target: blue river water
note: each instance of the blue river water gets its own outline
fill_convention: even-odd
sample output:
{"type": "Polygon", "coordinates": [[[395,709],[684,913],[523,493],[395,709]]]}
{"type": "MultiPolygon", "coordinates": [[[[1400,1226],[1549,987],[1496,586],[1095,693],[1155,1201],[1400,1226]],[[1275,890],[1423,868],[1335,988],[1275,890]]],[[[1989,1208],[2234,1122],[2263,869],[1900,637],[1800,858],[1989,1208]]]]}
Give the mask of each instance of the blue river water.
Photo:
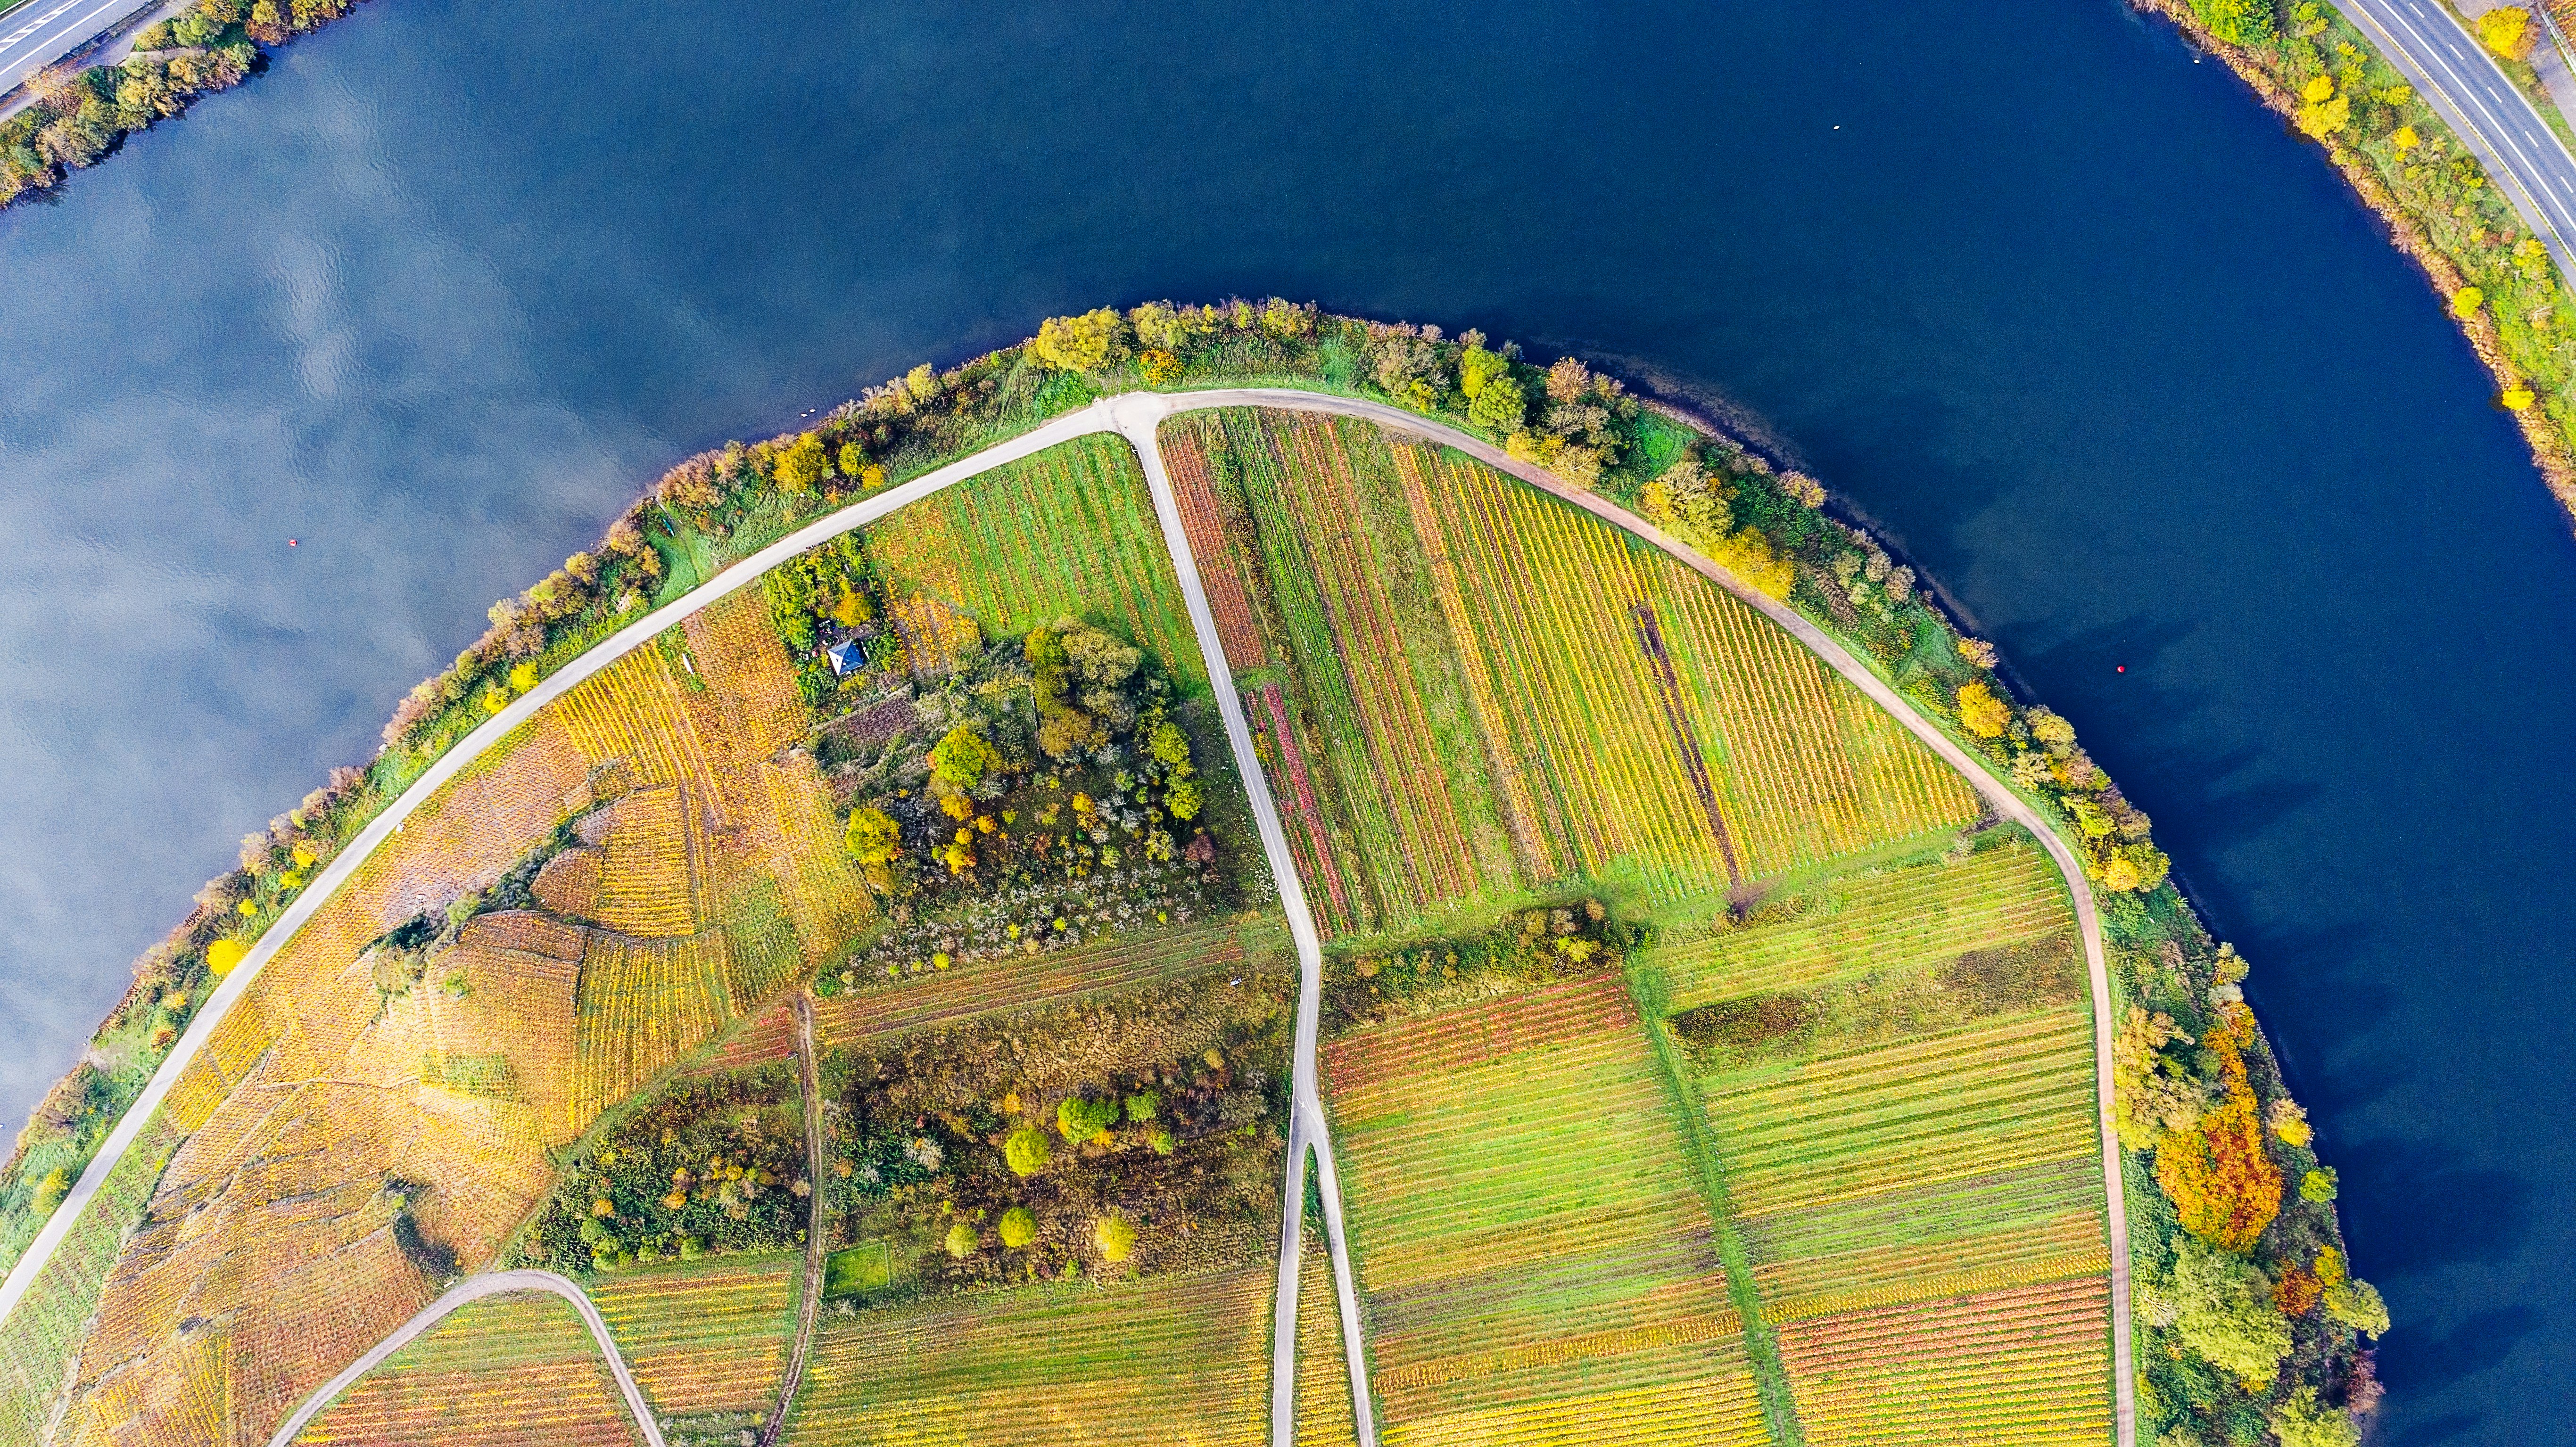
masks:
{"type": "Polygon", "coordinates": [[[1913,0],[1844,7],[1499,3],[1463,9],[1069,0],[1039,7],[380,0],[0,228],[0,1110],[27,1108],[236,839],[369,750],[393,701],[480,631],[487,604],[543,574],[673,458],[733,435],[764,435],[920,360],[953,361],[1096,303],[1277,293],[1579,353],[1735,419],[1885,526],[2155,817],[2182,874],[2256,966],[2249,986],[2339,1167],[2356,1264],[2389,1294],[2387,1441],[2527,1443],[2576,1421],[2576,1217],[2561,1208],[2576,1158],[2570,1055],[2576,840],[2576,542],[2426,287],[2323,163],[2222,70],[2116,0],[2005,7],[1913,0]]]}

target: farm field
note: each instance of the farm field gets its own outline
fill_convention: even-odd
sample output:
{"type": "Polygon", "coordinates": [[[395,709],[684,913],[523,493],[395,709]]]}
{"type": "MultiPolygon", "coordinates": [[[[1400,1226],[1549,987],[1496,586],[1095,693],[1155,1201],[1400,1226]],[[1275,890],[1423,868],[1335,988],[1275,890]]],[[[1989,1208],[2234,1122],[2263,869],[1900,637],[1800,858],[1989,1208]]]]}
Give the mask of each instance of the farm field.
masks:
{"type": "Polygon", "coordinates": [[[1395,929],[1442,905],[1580,876],[1630,883],[1661,908],[1968,820],[1979,812],[1974,793],[1888,718],[1772,625],[1679,564],[1576,509],[1454,454],[1388,436],[1366,423],[1246,410],[1189,414],[1166,423],[1162,440],[1200,570],[1271,753],[1285,764],[1281,805],[1334,932],[1395,929]]]}
{"type": "MultiPolygon", "coordinates": [[[[902,596],[923,595],[975,622],[987,637],[1015,636],[1064,615],[1106,622],[1164,663],[1184,694],[1205,692],[1206,676],[1139,465],[1123,439],[1096,436],[1078,439],[953,486],[873,524],[866,532],[867,545],[903,610],[902,596]]],[[[929,645],[934,652],[954,647],[951,642],[929,645]]]]}
{"type": "Polygon", "coordinates": [[[789,670],[778,640],[719,607],[610,667],[541,712],[426,802],[264,969],[161,1107],[167,1169],[147,1182],[148,1216],[124,1199],[94,1203],[63,1263],[10,1319],[11,1335],[97,1312],[71,1369],[36,1352],[23,1386],[0,1382],[0,1409],[41,1414],[69,1382],[65,1441],[150,1445],[257,1439],[303,1395],[429,1299],[436,1288],[414,1255],[450,1253],[460,1270],[479,1270],[550,1186],[548,1151],[784,985],[806,960],[836,951],[872,911],[830,827],[829,794],[775,706],[789,670]],[[384,957],[390,931],[496,884],[505,872],[555,849],[553,882],[524,908],[474,916],[408,971],[384,957]],[[105,1251],[102,1288],[68,1269],[105,1251]]]}
{"type": "Polygon", "coordinates": [[[1758,908],[1744,923],[1649,951],[1639,967],[1669,986],[1673,1030],[1694,1070],[1765,1320],[1778,1327],[1784,1369],[1811,1442],[1849,1440],[2055,1440],[2108,1423],[2108,1248],[2093,1077],[2092,1026],[2065,889],[2034,848],[2009,841],[1977,853],[1821,883],[1758,908]]]}
{"type": "Polygon", "coordinates": [[[589,1291],[648,1401],[663,1418],[767,1412],[782,1379],[794,1325],[801,1257],[788,1252],[631,1268],[602,1275],[589,1291]]]}
{"type": "Polygon", "coordinates": [[[937,1299],[914,1306],[868,1310],[854,1319],[828,1317],[817,1338],[807,1381],[782,1440],[793,1444],[946,1444],[950,1443],[1227,1444],[1256,1447],[1268,1441],[1268,1316],[1276,1266],[1268,1263],[1094,1285],[1039,1284],[937,1299]]]}
{"type": "Polygon", "coordinates": [[[295,1438],[297,1447],[403,1447],[432,1440],[461,1447],[627,1447],[639,1441],[621,1397],[591,1336],[571,1305],[552,1296],[526,1293],[469,1303],[357,1381],[295,1438]]]}
{"type": "Polygon", "coordinates": [[[1340,1157],[1382,1431],[1387,1443],[1767,1441],[1739,1318],[1728,1296],[1714,1218],[1683,1154],[1672,1101],[1656,1070],[1642,1022],[1618,978],[1596,978],[1355,1031],[1326,1043],[1321,1064],[1340,1157]]]}

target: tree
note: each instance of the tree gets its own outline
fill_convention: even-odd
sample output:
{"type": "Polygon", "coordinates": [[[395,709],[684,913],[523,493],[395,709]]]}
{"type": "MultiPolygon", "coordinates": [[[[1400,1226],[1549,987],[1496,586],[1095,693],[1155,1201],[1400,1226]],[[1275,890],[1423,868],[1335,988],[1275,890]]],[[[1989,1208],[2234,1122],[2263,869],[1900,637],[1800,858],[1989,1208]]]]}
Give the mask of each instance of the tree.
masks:
{"type": "Polygon", "coordinates": [[[2485,296],[2481,288],[2474,286],[2464,286],[2453,293],[2450,299],[2450,310],[2455,318],[2464,321],[2474,317],[2484,302],[2485,296]]]}
{"type": "Polygon", "coordinates": [[[1044,1133],[1033,1126],[1023,1125],[1011,1133],[1005,1143],[1005,1160],[1010,1169],[1021,1177],[1032,1176],[1045,1167],[1050,1159],[1050,1151],[1044,1133]]]}
{"type": "Polygon", "coordinates": [[[845,832],[845,847],[854,858],[864,863],[889,863],[901,854],[900,826],[890,815],[873,807],[861,807],[852,813],[845,832]]]}
{"type": "Polygon", "coordinates": [[[2270,39],[2274,33],[2272,6],[2268,0],[2191,0],[2193,10],[2214,38],[2229,44],[2246,45],[2270,39]]]}
{"type": "Polygon", "coordinates": [[[2302,1200],[2312,1203],[2322,1204],[2335,1200],[2338,1193],[2338,1173],[2331,1167],[2321,1166],[2304,1172],[2299,1189],[2302,1200]]]}
{"type": "Polygon", "coordinates": [[[1519,382],[1507,375],[1497,375],[1487,379],[1472,402],[1469,411],[1470,418],[1480,424],[1499,431],[1508,431],[1518,428],[1526,418],[1527,406],[1525,394],[1519,382]]]}
{"type": "Polygon", "coordinates": [[[1024,1249],[1034,1241],[1036,1236],[1036,1224],[1032,1213],[1024,1207],[1014,1206],[1006,1211],[1000,1219],[998,1229],[1001,1242],[1007,1249],[1024,1249]]]}
{"type": "Polygon", "coordinates": [[[1984,738],[2002,737],[2011,719],[2010,707],[1982,681],[1971,681],[1957,689],[1956,700],[1961,724],[1970,734],[1984,738]]]}
{"type": "Polygon", "coordinates": [[[979,723],[956,724],[935,744],[929,754],[932,792],[940,798],[943,808],[954,817],[963,818],[973,811],[967,800],[988,774],[1005,763],[1000,753],[983,734],[979,723]]]}
{"type": "Polygon", "coordinates": [[[2271,1414],[2270,1421],[2282,1447],[2356,1447],[2360,1435],[2346,1412],[2319,1405],[2314,1387],[2302,1386],[2290,1394],[2271,1414]]]}
{"type": "Polygon", "coordinates": [[[2257,1267],[2239,1257],[2186,1238],[2178,1240],[2174,1267],[2157,1292],[2170,1316],[2170,1327],[2188,1349],[2257,1390],[2272,1382],[2291,1346],[2291,1328],[2272,1303],[2271,1283],[2257,1267]]]}
{"type": "Polygon", "coordinates": [[[2168,1132],[2156,1146],[2155,1175],[2176,1208],[2180,1223],[2191,1234],[2230,1252],[2247,1251],[2278,1213],[2283,1191],[2283,1175],[2268,1153],[2252,1096],[2231,1094],[2230,1100],[2207,1113],[2191,1129],[2168,1132]]]}
{"type": "Polygon", "coordinates": [[[1157,1120],[1161,1103],[1159,1093],[1149,1089],[1127,1097],[1125,1104],[1126,1119],[1131,1123],[1143,1124],[1157,1120]]]}
{"type": "Polygon", "coordinates": [[[1045,319],[1031,349],[1040,361],[1059,370],[1081,373],[1097,371],[1104,367],[1115,350],[1122,322],[1116,311],[1104,307],[1078,316],[1045,319]]]}
{"type": "Polygon", "coordinates": [[[227,937],[218,939],[207,946],[205,956],[209,971],[218,979],[223,978],[245,958],[250,947],[240,939],[227,937]]]}
{"type": "Polygon", "coordinates": [[[800,435],[777,455],[773,468],[774,479],[782,489],[792,492],[803,492],[815,488],[831,474],[831,466],[824,442],[816,433],[807,432],[800,435]]]}
{"type": "Polygon", "coordinates": [[[1499,354],[1488,350],[1473,340],[1462,350],[1459,359],[1460,391],[1472,402],[1479,398],[1487,384],[1496,378],[1509,376],[1510,362],[1499,354]]]}
{"type": "Polygon", "coordinates": [[[2322,1305],[2329,1316],[2341,1323],[2376,1338],[2388,1330],[2390,1321],[2386,1306],[2379,1292],[2369,1283],[2356,1279],[2344,1279],[2325,1285],[2322,1295],[2322,1305]]]}
{"type": "Polygon", "coordinates": [[[954,1223],[947,1233],[944,1242],[945,1249],[954,1258],[962,1260],[973,1253],[977,1245],[977,1232],[967,1223],[961,1220],[954,1223]]]}
{"type": "Polygon", "coordinates": [[[2533,48],[2537,29],[2529,10],[2516,6],[2504,6],[2487,11],[2476,19],[2474,27],[2481,43],[2501,58],[2526,62],[2533,48]]]}
{"type": "Polygon", "coordinates": [[[2114,1125],[2122,1144],[2132,1150],[2152,1150],[2166,1133],[2190,1126],[2207,1106],[2210,1093],[2163,1052],[2167,1046],[2195,1043],[2167,1015],[2132,1006],[2115,1034],[2113,1045],[2114,1125]]]}
{"type": "Polygon", "coordinates": [[[1057,1128],[1068,1143],[1078,1144],[1095,1139],[1117,1123],[1120,1115],[1120,1104],[1113,1100],[1094,1101],[1075,1096],[1061,1102],[1057,1111],[1057,1128]]]}
{"type": "Polygon", "coordinates": [[[2301,91],[2304,103],[2295,114],[2294,121],[2301,131],[2321,141],[2343,130],[2349,122],[2351,105],[2349,94],[2338,94],[2333,79],[2321,75],[2312,79],[2301,91]]]}
{"type": "Polygon", "coordinates": [[[1123,1216],[1114,1213],[1102,1216],[1095,1225],[1094,1237],[1104,1259],[1112,1263],[1124,1262],[1132,1253],[1137,1235],[1134,1225],[1123,1216]]]}

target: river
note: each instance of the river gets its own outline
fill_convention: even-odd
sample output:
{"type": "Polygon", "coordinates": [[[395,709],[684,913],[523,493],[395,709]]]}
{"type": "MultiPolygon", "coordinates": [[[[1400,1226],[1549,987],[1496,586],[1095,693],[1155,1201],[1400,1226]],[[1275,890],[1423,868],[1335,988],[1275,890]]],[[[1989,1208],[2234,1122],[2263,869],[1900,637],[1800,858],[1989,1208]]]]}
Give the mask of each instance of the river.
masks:
{"type": "Polygon", "coordinates": [[[1276,293],[1575,351],[1735,417],[1889,530],[2154,816],[2182,874],[2256,966],[2249,987],[2338,1166],[2355,1261],[2390,1297],[2388,1441],[2525,1443],[2576,1418],[2576,1325],[2556,1299],[2576,1270],[2576,1088],[2568,1077],[2576,840],[2576,548],[2461,338],[2336,177],[2229,76],[2114,0],[1811,7],[1491,4],[1470,9],[1141,3],[716,6],[706,0],[380,0],[40,204],[0,217],[0,812],[0,1108],[15,1116],[71,1061],[132,959],[251,830],[370,747],[393,700],[479,632],[488,603],[544,573],[674,457],[733,435],[764,435],[920,360],[953,361],[1098,302],[1276,293]]]}

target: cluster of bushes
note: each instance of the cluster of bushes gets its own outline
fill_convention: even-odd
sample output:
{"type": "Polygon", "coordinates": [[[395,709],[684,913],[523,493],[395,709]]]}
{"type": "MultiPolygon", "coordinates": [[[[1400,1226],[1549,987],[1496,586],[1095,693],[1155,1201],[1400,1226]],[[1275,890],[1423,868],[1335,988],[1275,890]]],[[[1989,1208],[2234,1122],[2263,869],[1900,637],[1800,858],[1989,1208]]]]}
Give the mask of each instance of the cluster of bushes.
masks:
{"type": "MultiPolygon", "coordinates": [[[[715,1080],[687,1080],[667,1090],[595,1140],[586,1154],[571,1164],[511,1252],[518,1264],[574,1272],[728,1252],[789,1248],[803,1243],[810,1191],[802,1121],[792,1076],[774,1069],[715,1080]]],[[[902,1172],[900,1151],[891,1149],[886,1169],[902,1172]]]]}
{"type": "Polygon", "coordinates": [[[836,1058],[828,1071],[840,1121],[857,1123],[847,1140],[898,1139],[903,1169],[890,1169],[881,1155],[841,1155],[824,1198],[837,1242],[887,1242],[906,1291],[1185,1267],[1258,1247],[1275,1224],[1293,1019],[1294,976],[1281,971],[1202,980],[922,1033],[875,1053],[836,1058]]]}
{"type": "MultiPolygon", "coordinates": [[[[2563,286],[2546,251],[2470,152],[2357,27],[2322,0],[2136,0],[2141,6],[2168,15],[2204,40],[2300,131],[2318,142],[2366,200],[2392,224],[2398,244],[2419,263],[2498,381],[2500,403],[2516,414],[2544,472],[2564,503],[2576,508],[2576,344],[2563,286]]],[[[2501,7],[2480,17],[2475,31],[2504,67],[2535,97],[2540,89],[2527,58],[2540,29],[2526,7],[2501,7]]]]}
{"type": "Polygon", "coordinates": [[[1188,734],[1176,716],[1171,684],[1140,650],[1098,627],[1063,618],[987,650],[914,703],[914,724],[882,745],[875,768],[837,776],[853,786],[844,843],[874,891],[893,907],[894,924],[837,976],[842,989],[996,954],[1034,954],[1138,926],[1187,922],[1214,908],[1223,894],[1216,841],[1199,822],[1205,801],[1188,734]]]}
{"type": "Polygon", "coordinates": [[[2122,920],[2123,960],[2135,997],[2114,1037],[2115,1125],[2129,1163],[2142,1416],[2162,1447],[2258,1442],[2268,1429],[2287,1447],[2350,1447],[2381,1394],[2364,1341],[2385,1332],[2390,1320],[2378,1291],[2349,1273],[2334,1215],[2335,1173],[2314,1156],[2312,1128],[2286,1091],[2242,997],[2244,959],[2223,943],[2213,951],[2176,902],[2155,916],[2135,910],[2122,920]]]}
{"type": "Polygon", "coordinates": [[[1324,979],[1323,1018],[1328,1031],[1437,1011],[1560,980],[1590,976],[1616,969],[1641,938],[1635,927],[1618,920],[1601,900],[1583,897],[1561,906],[1534,908],[1506,916],[1490,930],[1457,938],[1414,943],[1400,948],[1336,954],[1328,959],[1324,979]]]}

